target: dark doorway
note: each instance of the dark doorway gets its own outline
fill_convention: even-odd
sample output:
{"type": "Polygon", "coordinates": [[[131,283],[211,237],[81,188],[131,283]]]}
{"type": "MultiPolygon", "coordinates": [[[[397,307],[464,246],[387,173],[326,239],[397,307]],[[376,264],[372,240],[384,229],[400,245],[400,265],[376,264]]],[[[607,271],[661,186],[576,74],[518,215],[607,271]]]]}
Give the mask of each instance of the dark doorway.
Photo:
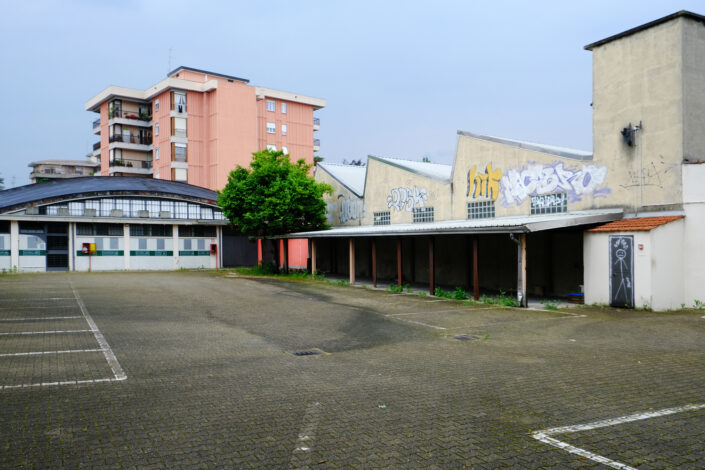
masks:
{"type": "Polygon", "coordinates": [[[251,241],[247,236],[242,234],[227,227],[223,227],[223,241],[222,245],[223,261],[223,267],[254,266],[258,263],[257,243],[255,240],[251,241]]]}
{"type": "Polygon", "coordinates": [[[68,223],[46,223],[46,267],[47,271],[67,271],[69,266],[68,251],[68,223]]]}
{"type": "Polygon", "coordinates": [[[610,281],[610,306],[619,307],[634,308],[633,255],[633,235],[616,235],[609,237],[610,281]]]}

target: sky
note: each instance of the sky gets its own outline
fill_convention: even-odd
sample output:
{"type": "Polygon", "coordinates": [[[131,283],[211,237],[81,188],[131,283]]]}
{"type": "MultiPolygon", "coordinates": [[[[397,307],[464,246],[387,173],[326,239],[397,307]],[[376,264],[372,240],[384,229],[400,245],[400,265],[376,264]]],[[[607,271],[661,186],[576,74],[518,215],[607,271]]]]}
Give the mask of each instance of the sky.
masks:
{"type": "Polygon", "coordinates": [[[326,99],[326,107],[315,114],[321,120],[319,156],[332,163],[374,155],[452,164],[458,130],[591,151],[592,147],[591,103],[592,87],[591,53],[582,48],[588,44],[683,9],[705,15],[705,3],[701,1],[604,1],[581,2],[555,1],[348,1],[195,1],[5,0],[0,18],[0,96],[4,111],[0,115],[0,178],[5,178],[5,188],[29,184],[30,162],[45,159],[84,159],[98,140],[91,125],[97,114],[85,111],[84,103],[109,85],[145,89],[163,79],[171,68],[187,66],[249,79],[252,84],[326,99]]]}

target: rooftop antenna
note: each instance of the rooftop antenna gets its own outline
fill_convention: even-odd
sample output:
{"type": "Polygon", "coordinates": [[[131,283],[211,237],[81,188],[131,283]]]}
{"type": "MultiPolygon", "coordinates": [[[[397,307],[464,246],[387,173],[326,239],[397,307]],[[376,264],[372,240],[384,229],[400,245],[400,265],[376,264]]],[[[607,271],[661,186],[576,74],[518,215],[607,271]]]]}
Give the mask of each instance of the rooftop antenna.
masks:
{"type": "Polygon", "coordinates": [[[173,48],[171,47],[169,48],[168,61],[168,69],[167,74],[171,72],[172,68],[172,54],[173,48]]]}

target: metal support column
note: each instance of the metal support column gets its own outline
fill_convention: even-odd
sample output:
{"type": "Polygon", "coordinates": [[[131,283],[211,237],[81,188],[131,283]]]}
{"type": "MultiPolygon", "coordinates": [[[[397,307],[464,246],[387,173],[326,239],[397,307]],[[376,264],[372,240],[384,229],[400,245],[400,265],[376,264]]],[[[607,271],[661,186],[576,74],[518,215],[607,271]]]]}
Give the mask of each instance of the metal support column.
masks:
{"type": "Polygon", "coordinates": [[[398,286],[402,286],[402,242],[401,238],[398,238],[397,241],[397,280],[398,286]]]}
{"type": "Polygon", "coordinates": [[[435,295],[435,275],[434,250],[435,240],[432,235],[428,240],[429,269],[429,295],[435,295]]]}
{"type": "Polygon", "coordinates": [[[371,243],[372,267],[372,275],[373,287],[377,288],[377,267],[376,246],[376,242],[375,238],[371,238],[371,243]]]}
{"type": "Polygon", "coordinates": [[[355,282],[355,242],[354,238],[350,238],[349,241],[349,282],[352,286],[355,282]]]}

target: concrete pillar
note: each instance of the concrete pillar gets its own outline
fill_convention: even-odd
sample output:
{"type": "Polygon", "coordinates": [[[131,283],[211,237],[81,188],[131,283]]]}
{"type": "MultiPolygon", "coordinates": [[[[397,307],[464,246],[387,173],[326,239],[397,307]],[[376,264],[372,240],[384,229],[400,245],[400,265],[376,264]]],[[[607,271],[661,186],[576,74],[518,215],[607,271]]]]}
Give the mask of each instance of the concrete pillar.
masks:
{"type": "Polygon", "coordinates": [[[354,238],[350,238],[349,241],[349,282],[351,285],[355,283],[355,242],[354,238]]]}
{"type": "Polygon", "coordinates": [[[435,263],[434,256],[435,240],[432,235],[428,240],[429,269],[429,295],[435,295],[435,263]]]}
{"type": "Polygon", "coordinates": [[[317,270],[316,261],[316,240],[314,239],[310,239],[311,249],[311,274],[314,275],[316,274],[316,268],[317,270]]]}
{"type": "Polygon", "coordinates": [[[130,224],[124,224],[124,237],[123,241],[124,245],[124,268],[129,271],[130,267],[130,224]]]}
{"type": "Polygon", "coordinates": [[[526,288],[527,284],[526,271],[527,273],[526,264],[526,234],[523,233],[517,236],[518,242],[518,265],[517,294],[517,298],[521,307],[527,307],[528,304],[526,296],[526,288]]]}
{"type": "Polygon", "coordinates": [[[377,288],[377,267],[376,246],[376,242],[375,238],[371,238],[371,245],[372,267],[372,273],[373,287],[377,288]]]}
{"type": "Polygon", "coordinates": [[[19,269],[19,221],[10,221],[10,240],[11,262],[11,269],[15,268],[19,269]]]}
{"type": "Polygon", "coordinates": [[[179,252],[180,248],[179,243],[179,226],[174,223],[172,230],[173,257],[173,269],[179,269],[180,265],[179,264],[180,259],[179,256],[179,252]]]}

